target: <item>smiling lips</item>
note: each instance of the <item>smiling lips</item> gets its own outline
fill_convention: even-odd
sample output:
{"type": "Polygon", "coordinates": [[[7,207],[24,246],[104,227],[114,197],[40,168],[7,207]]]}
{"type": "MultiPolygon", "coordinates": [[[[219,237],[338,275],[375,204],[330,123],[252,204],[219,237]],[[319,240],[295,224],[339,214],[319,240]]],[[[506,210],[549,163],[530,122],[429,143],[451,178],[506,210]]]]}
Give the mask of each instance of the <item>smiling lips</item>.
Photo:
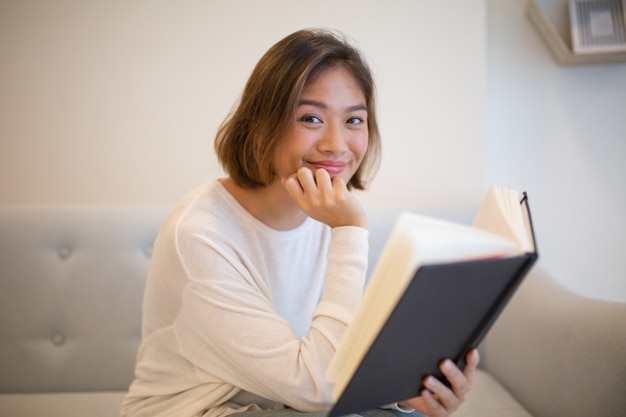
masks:
{"type": "Polygon", "coordinates": [[[310,165],[316,170],[321,168],[325,170],[332,176],[336,176],[341,174],[344,170],[346,166],[346,162],[331,160],[323,160],[325,161],[310,162],[310,165]]]}

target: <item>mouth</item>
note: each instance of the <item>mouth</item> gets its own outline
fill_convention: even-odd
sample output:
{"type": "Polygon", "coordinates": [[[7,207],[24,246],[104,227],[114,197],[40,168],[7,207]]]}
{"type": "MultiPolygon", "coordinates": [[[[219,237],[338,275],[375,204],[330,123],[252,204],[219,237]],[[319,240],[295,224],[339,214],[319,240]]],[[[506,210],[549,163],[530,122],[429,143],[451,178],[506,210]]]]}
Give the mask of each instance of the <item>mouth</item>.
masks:
{"type": "Polygon", "coordinates": [[[327,171],[331,176],[331,177],[339,175],[346,169],[346,163],[342,161],[328,160],[322,160],[324,161],[307,162],[312,167],[314,171],[318,169],[323,169],[327,171]]]}

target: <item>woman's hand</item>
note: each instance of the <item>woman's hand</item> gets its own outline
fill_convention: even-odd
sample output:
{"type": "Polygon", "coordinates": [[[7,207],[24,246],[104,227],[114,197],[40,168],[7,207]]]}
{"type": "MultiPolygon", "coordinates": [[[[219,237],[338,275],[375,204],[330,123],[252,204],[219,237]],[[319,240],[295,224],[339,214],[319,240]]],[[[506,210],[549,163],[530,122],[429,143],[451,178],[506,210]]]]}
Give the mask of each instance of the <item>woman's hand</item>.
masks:
{"type": "Polygon", "coordinates": [[[352,226],[366,227],[366,214],[360,202],[347,188],[345,181],[340,177],[331,178],[327,171],[323,169],[319,169],[314,173],[306,167],[302,167],[294,174],[281,180],[291,197],[295,200],[302,211],[312,218],[333,227],[353,225],[352,226]]]}
{"type": "Polygon", "coordinates": [[[421,396],[405,401],[402,404],[413,408],[429,417],[447,417],[457,410],[464,401],[472,386],[475,370],[479,362],[479,353],[474,349],[468,353],[466,365],[462,372],[451,360],[446,360],[440,365],[440,369],[451,384],[451,388],[449,388],[437,379],[431,376],[426,377],[424,381],[425,389],[421,392],[421,396]]]}

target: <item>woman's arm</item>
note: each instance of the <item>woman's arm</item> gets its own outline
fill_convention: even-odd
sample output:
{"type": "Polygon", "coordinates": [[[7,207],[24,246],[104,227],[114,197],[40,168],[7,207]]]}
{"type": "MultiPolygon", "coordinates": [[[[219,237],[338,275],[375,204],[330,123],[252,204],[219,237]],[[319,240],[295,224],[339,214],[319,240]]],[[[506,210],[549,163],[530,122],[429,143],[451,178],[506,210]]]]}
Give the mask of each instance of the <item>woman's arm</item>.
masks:
{"type": "Polygon", "coordinates": [[[222,382],[303,411],[315,411],[328,408],[331,401],[331,386],[325,378],[324,373],[360,299],[367,266],[367,230],[355,227],[333,228],[328,254],[326,281],[320,302],[314,312],[309,333],[301,338],[296,335],[287,321],[276,312],[270,295],[256,284],[261,280],[247,269],[235,255],[216,247],[206,247],[207,242],[197,239],[185,248],[185,252],[196,251],[206,265],[212,265],[209,272],[199,265],[186,265],[191,277],[199,278],[203,274],[211,274],[211,279],[193,279],[184,291],[181,310],[174,325],[182,354],[195,365],[199,377],[207,383],[222,382]]]}

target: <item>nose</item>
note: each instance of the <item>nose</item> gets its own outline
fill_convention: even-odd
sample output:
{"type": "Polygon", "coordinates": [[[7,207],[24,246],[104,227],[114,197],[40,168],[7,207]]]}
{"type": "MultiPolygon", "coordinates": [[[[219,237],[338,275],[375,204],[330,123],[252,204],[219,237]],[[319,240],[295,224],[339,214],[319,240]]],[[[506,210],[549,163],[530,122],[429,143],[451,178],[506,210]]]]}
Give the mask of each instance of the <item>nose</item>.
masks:
{"type": "Polygon", "coordinates": [[[339,123],[327,123],[327,125],[318,144],[318,148],[322,153],[337,155],[346,152],[348,148],[347,143],[347,133],[339,123]]]}

